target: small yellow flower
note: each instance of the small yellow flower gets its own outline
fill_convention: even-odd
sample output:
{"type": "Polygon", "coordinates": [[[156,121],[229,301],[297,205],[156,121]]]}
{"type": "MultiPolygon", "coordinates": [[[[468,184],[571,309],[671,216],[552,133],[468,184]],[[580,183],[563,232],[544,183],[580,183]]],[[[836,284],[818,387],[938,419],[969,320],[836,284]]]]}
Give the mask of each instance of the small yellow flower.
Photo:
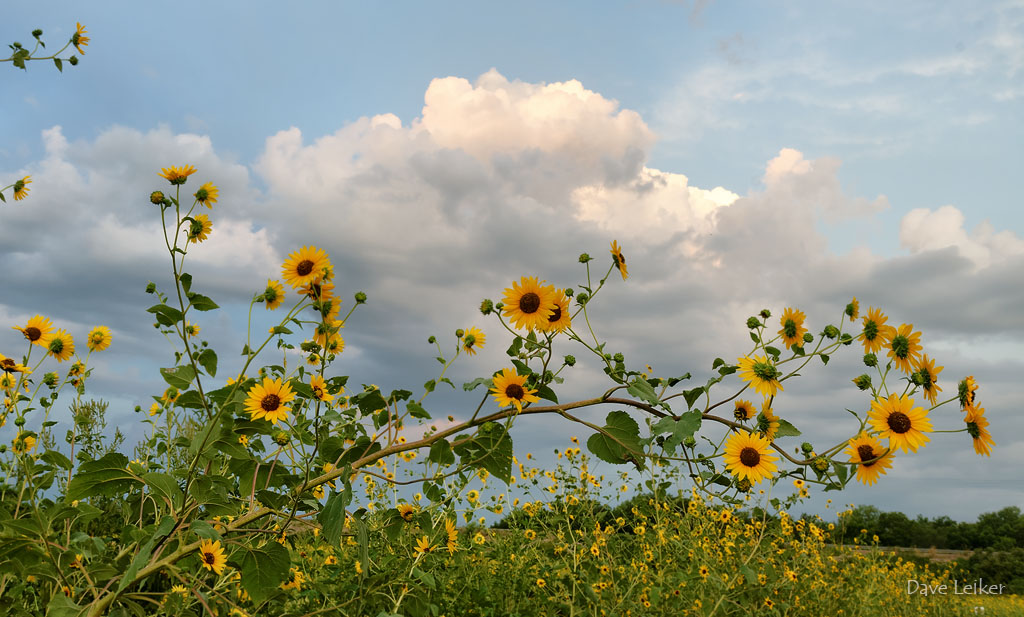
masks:
{"type": "Polygon", "coordinates": [[[14,183],[13,190],[14,188],[14,199],[17,201],[23,200],[27,195],[30,190],[26,185],[32,182],[29,175],[14,183]]]}
{"type": "Polygon", "coordinates": [[[173,185],[180,185],[185,183],[188,176],[196,172],[196,169],[191,165],[186,165],[181,167],[177,167],[161,168],[161,173],[159,175],[167,180],[173,185]]]}
{"type": "Polygon", "coordinates": [[[212,204],[217,203],[218,193],[218,187],[209,182],[203,184],[200,188],[194,195],[198,203],[202,204],[208,208],[212,208],[212,204]]]}
{"type": "Polygon", "coordinates": [[[84,35],[88,32],[81,23],[76,22],[76,31],[72,37],[71,42],[80,54],[84,55],[84,51],[82,50],[82,46],[87,46],[91,38],[84,35]]]}
{"type": "Polygon", "coordinates": [[[217,575],[221,574],[226,564],[226,557],[219,541],[204,540],[200,546],[199,552],[201,565],[205,568],[212,571],[217,575]]]}

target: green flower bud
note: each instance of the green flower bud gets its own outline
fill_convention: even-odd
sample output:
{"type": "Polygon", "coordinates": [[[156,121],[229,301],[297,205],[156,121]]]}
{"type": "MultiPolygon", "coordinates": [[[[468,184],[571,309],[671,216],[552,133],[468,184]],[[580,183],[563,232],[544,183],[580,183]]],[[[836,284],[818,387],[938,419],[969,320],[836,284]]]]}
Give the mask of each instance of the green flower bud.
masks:
{"type": "Polygon", "coordinates": [[[134,408],[134,412],[136,413],[140,413],[142,410],[141,406],[137,405],[134,408]]]}
{"type": "Polygon", "coordinates": [[[494,306],[493,302],[489,299],[484,299],[480,306],[480,311],[484,316],[488,315],[494,311],[494,306]]]}
{"type": "Polygon", "coordinates": [[[877,364],[877,356],[873,353],[869,353],[864,355],[863,360],[864,364],[868,367],[875,367],[877,364]]]}
{"type": "Polygon", "coordinates": [[[747,319],[746,324],[749,329],[755,329],[761,326],[761,322],[756,317],[752,316],[747,319]]]}
{"type": "Polygon", "coordinates": [[[840,339],[841,343],[848,346],[849,345],[853,342],[853,337],[849,334],[843,334],[840,339]]]}
{"type": "Polygon", "coordinates": [[[767,319],[771,317],[771,313],[769,309],[763,309],[759,314],[763,319],[767,319]]]}
{"type": "Polygon", "coordinates": [[[571,355],[567,355],[564,359],[564,363],[568,366],[571,367],[575,365],[576,361],[575,357],[571,355]]]}
{"type": "Polygon", "coordinates": [[[156,287],[155,283],[149,281],[145,289],[145,290],[147,294],[152,294],[156,292],[156,287]]]}
{"type": "Polygon", "coordinates": [[[428,341],[429,344],[433,344],[436,343],[436,338],[433,336],[429,336],[428,341]]]}
{"type": "Polygon", "coordinates": [[[354,297],[357,304],[362,304],[367,302],[367,295],[361,291],[356,293],[354,297]]]}
{"type": "Polygon", "coordinates": [[[465,335],[465,331],[462,329],[457,329],[455,332],[456,337],[460,339],[465,335]]]}
{"type": "Polygon", "coordinates": [[[831,325],[827,325],[824,330],[824,335],[829,339],[835,339],[839,335],[839,331],[835,326],[831,325]]]}
{"type": "Polygon", "coordinates": [[[69,58],[69,62],[72,66],[76,66],[77,65],[79,61],[77,57],[73,55],[69,58]]]}
{"type": "Polygon", "coordinates": [[[18,49],[22,48],[22,44],[19,42],[15,41],[12,45],[14,48],[18,49]]]}
{"type": "Polygon", "coordinates": [[[586,253],[582,253],[579,257],[579,262],[584,264],[588,262],[593,259],[586,253]]]}
{"type": "Polygon", "coordinates": [[[19,427],[23,426],[26,422],[25,418],[22,416],[18,416],[14,421],[15,426],[19,427]]]}
{"type": "Polygon", "coordinates": [[[284,431],[280,431],[274,435],[274,441],[279,445],[283,446],[288,444],[289,438],[288,434],[284,431]]]}
{"type": "Polygon", "coordinates": [[[4,444],[0,444],[0,454],[5,453],[7,450],[7,446],[4,444]]]}
{"type": "Polygon", "coordinates": [[[692,436],[687,436],[689,437],[684,438],[683,442],[682,442],[685,447],[691,448],[695,447],[696,443],[696,439],[692,436]]]}
{"type": "Polygon", "coordinates": [[[577,301],[581,306],[586,304],[589,299],[589,295],[585,293],[581,293],[577,295],[577,301]]]}
{"type": "Polygon", "coordinates": [[[746,493],[750,491],[752,487],[751,481],[747,478],[742,478],[737,481],[737,489],[742,492],[746,493]]]}
{"type": "Polygon", "coordinates": [[[574,293],[573,289],[571,288],[566,288],[564,291],[565,296],[568,297],[572,297],[574,293]]]}
{"type": "Polygon", "coordinates": [[[58,380],[58,376],[56,372],[49,372],[44,375],[43,379],[43,383],[51,388],[55,386],[58,380]]]}
{"type": "Polygon", "coordinates": [[[828,459],[823,456],[818,456],[812,461],[811,465],[814,470],[818,472],[823,473],[828,470],[829,466],[828,459]]]}
{"type": "Polygon", "coordinates": [[[809,343],[813,342],[814,337],[811,333],[807,332],[803,334],[803,340],[805,343],[809,343]]]}
{"type": "Polygon", "coordinates": [[[861,390],[864,391],[870,389],[872,385],[871,377],[865,373],[861,375],[851,381],[861,390]]]}
{"type": "Polygon", "coordinates": [[[624,357],[622,353],[618,353],[614,354],[613,359],[615,362],[620,363],[624,362],[624,357]]]}
{"type": "Polygon", "coordinates": [[[32,31],[32,36],[38,39],[43,33],[44,32],[40,29],[36,29],[32,31]]]}
{"type": "Polygon", "coordinates": [[[801,445],[801,449],[804,454],[807,455],[814,451],[813,445],[808,442],[803,442],[801,445]]]}

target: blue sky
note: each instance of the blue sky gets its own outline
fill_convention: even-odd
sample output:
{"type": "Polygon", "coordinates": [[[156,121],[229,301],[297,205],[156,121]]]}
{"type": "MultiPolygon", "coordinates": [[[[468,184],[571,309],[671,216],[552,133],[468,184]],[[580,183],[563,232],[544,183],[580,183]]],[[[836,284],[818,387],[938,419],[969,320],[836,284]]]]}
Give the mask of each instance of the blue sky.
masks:
{"type": "MultiPolygon", "coordinates": [[[[1024,502],[1012,470],[1020,467],[1023,423],[1018,415],[1024,246],[1018,182],[1024,89],[1024,3],[789,3],[651,2],[620,3],[387,3],[310,2],[284,13],[278,3],[178,3],[172,14],[143,5],[50,3],[44,13],[26,4],[8,9],[2,37],[25,42],[36,26],[55,50],[82,21],[92,39],[80,64],[61,73],[40,62],[23,72],[4,65],[0,186],[31,173],[32,199],[0,206],[0,250],[8,264],[0,316],[14,325],[39,312],[82,330],[107,321],[124,346],[97,367],[93,388],[124,418],[161,384],[152,371],[169,353],[149,327],[141,286],[164,275],[144,203],[159,167],[189,163],[222,188],[221,219],[197,268],[225,300],[226,311],[202,325],[213,343],[236,347],[244,327],[243,302],[293,248],[314,242],[329,250],[354,291],[362,287],[376,300],[347,333],[349,365],[339,367],[357,383],[389,384],[397,367],[419,384],[431,376],[432,353],[414,341],[483,321],[474,307],[524,273],[573,284],[577,253],[605,254],[612,238],[627,248],[632,277],[609,292],[605,331],[639,366],[646,360],[673,373],[707,371],[711,358],[742,354],[746,314],[798,304],[819,329],[853,296],[923,330],[926,350],[944,364],[946,393],[966,374],[982,382],[998,446],[991,459],[974,456],[962,435],[943,435],[872,490],[857,489],[839,498],[917,513],[972,518],[982,511],[1024,502]],[[46,249],[31,239],[41,216],[51,223],[46,249]],[[906,487],[942,481],[950,493],[917,494],[906,487]]],[[[822,415],[865,403],[845,386],[859,369],[855,353],[794,389],[793,420],[823,440],[834,435],[822,415]]],[[[579,431],[523,422],[520,440],[548,451],[579,431]]],[[[567,391],[585,394],[602,383],[593,365],[567,391]]],[[[501,363],[497,343],[474,361],[501,363]]],[[[19,344],[16,332],[0,333],[0,350],[19,344]]],[[[500,368],[463,365],[466,379],[500,368]]]]}

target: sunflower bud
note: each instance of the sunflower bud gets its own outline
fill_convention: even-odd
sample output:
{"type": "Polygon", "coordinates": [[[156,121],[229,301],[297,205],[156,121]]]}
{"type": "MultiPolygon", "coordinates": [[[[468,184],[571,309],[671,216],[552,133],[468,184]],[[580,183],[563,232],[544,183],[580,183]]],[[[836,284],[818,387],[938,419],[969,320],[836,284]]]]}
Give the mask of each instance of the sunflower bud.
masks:
{"type": "Polygon", "coordinates": [[[72,66],[76,66],[77,65],[79,61],[77,57],[73,55],[69,58],[69,62],[72,66]]]}
{"type": "Polygon", "coordinates": [[[803,334],[803,340],[805,343],[809,343],[813,342],[814,337],[811,333],[807,332],[803,334]]]}
{"type": "Polygon", "coordinates": [[[869,353],[864,355],[863,360],[864,364],[868,367],[875,367],[877,364],[877,356],[873,353],[869,353]]]}
{"type": "Polygon", "coordinates": [[[429,336],[428,339],[428,344],[432,344],[436,343],[436,337],[432,336],[429,336]]]}
{"type": "Polygon", "coordinates": [[[766,309],[761,310],[759,314],[763,319],[767,319],[771,317],[771,313],[769,309],[766,308],[766,309]]]}
{"type": "Polygon", "coordinates": [[[592,260],[592,258],[586,253],[582,253],[579,257],[579,262],[584,264],[592,260]]]}
{"type": "Polygon", "coordinates": [[[51,388],[55,386],[58,380],[58,376],[56,372],[49,372],[44,375],[43,379],[43,383],[51,388]]]}
{"type": "Polygon", "coordinates": [[[612,359],[617,363],[621,363],[624,362],[624,357],[622,353],[615,353],[612,359]]]}
{"type": "Polygon", "coordinates": [[[284,431],[280,431],[274,435],[274,441],[279,445],[283,446],[288,444],[289,440],[288,434],[284,431]]]}
{"type": "Polygon", "coordinates": [[[25,418],[21,416],[18,416],[14,421],[15,426],[19,427],[23,426],[26,422],[25,418]]]}
{"type": "Polygon", "coordinates": [[[456,337],[460,339],[463,338],[463,337],[465,333],[463,329],[457,329],[455,332],[456,337]]]}
{"type": "Polygon", "coordinates": [[[589,298],[588,294],[584,293],[580,293],[577,297],[577,302],[582,306],[586,305],[586,304],[589,299],[589,298]]]}
{"type": "Polygon", "coordinates": [[[313,341],[305,341],[300,344],[300,349],[305,352],[312,352],[314,353],[320,351],[320,345],[313,341]]]}
{"type": "Polygon", "coordinates": [[[801,449],[804,454],[809,455],[813,453],[814,449],[812,444],[808,442],[803,442],[801,445],[801,449]]]}
{"type": "Polygon", "coordinates": [[[751,481],[747,478],[742,478],[737,482],[737,486],[738,490],[745,493],[750,491],[752,487],[751,481]]]}
{"type": "Polygon", "coordinates": [[[824,330],[824,336],[830,339],[835,339],[839,335],[839,331],[835,326],[831,325],[827,325],[824,330]]]}
{"type": "Polygon", "coordinates": [[[163,203],[165,198],[164,194],[160,191],[153,191],[150,196],[150,200],[152,204],[158,205],[163,203]]]}
{"type": "Polygon", "coordinates": [[[43,33],[44,32],[40,29],[36,29],[32,31],[32,36],[38,39],[43,33]]]}
{"type": "Polygon", "coordinates": [[[0,454],[2,454],[6,452],[7,450],[7,446],[4,444],[0,444],[0,454]]]}
{"type": "Polygon", "coordinates": [[[814,470],[818,472],[823,473],[828,470],[829,464],[828,459],[823,456],[818,456],[812,461],[811,465],[814,470]]]}
{"type": "Polygon", "coordinates": [[[564,291],[565,296],[570,298],[572,297],[574,293],[572,288],[566,288],[564,291]]]}
{"type": "Polygon", "coordinates": [[[567,355],[566,357],[565,355],[564,361],[565,365],[571,367],[575,365],[576,361],[575,357],[571,355],[567,355]]]}
{"type": "Polygon", "coordinates": [[[840,339],[841,343],[848,346],[848,345],[852,344],[853,340],[853,337],[849,334],[843,334],[840,339]]]}
{"type": "Polygon", "coordinates": [[[761,322],[756,317],[752,316],[747,319],[746,324],[749,329],[755,329],[761,326],[761,322]]]}
{"type": "Polygon", "coordinates": [[[864,391],[870,389],[872,385],[871,378],[870,376],[866,374],[861,375],[851,381],[861,390],[864,391]]]}
{"type": "Polygon", "coordinates": [[[356,293],[354,297],[357,304],[362,304],[367,302],[367,295],[362,291],[356,293]]]}
{"type": "Polygon", "coordinates": [[[480,311],[484,316],[491,314],[494,310],[494,305],[491,299],[486,299],[482,301],[480,307],[480,311]]]}
{"type": "Polygon", "coordinates": [[[156,292],[156,287],[155,283],[152,282],[148,282],[148,283],[145,290],[147,294],[152,294],[156,292]]]}

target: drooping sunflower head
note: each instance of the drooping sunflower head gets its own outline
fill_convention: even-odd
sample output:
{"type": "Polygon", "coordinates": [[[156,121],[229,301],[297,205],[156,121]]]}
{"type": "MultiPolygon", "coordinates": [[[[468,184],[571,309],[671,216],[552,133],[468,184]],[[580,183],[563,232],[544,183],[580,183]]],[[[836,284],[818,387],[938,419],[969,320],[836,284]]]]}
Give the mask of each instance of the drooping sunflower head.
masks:
{"type": "Polygon", "coordinates": [[[773,396],[783,389],[779,379],[782,375],[781,371],[767,360],[765,356],[756,356],[752,358],[748,357],[738,358],[737,363],[739,367],[739,375],[742,380],[748,382],[759,393],[765,397],[773,396]]]}
{"type": "Polygon", "coordinates": [[[892,453],[882,446],[878,438],[862,433],[849,441],[849,446],[845,451],[850,458],[852,463],[858,463],[856,474],[858,481],[867,485],[872,485],[877,482],[879,475],[885,474],[887,469],[891,468],[892,462],[892,453]]]}
{"type": "Polygon", "coordinates": [[[199,556],[202,567],[212,571],[217,575],[221,574],[226,564],[227,560],[219,541],[211,541],[207,539],[202,542],[199,549],[199,556]]]}
{"type": "Polygon", "coordinates": [[[67,361],[74,353],[75,349],[72,336],[62,329],[56,331],[51,338],[48,345],[48,354],[55,358],[59,362],[67,361]]]}
{"type": "Polygon", "coordinates": [[[523,276],[519,283],[513,282],[512,287],[504,290],[503,314],[509,318],[517,328],[533,330],[544,330],[556,306],[553,286],[544,286],[542,281],[538,281],[536,277],[527,277],[523,276]]]}
{"type": "Polygon", "coordinates": [[[112,341],[112,337],[110,329],[105,326],[97,326],[89,332],[87,340],[87,347],[92,351],[98,352],[106,350],[110,345],[112,341]]]}
{"type": "Polygon", "coordinates": [[[486,336],[482,331],[475,327],[470,327],[464,334],[461,340],[462,344],[462,349],[469,355],[475,355],[477,349],[482,348],[485,344],[486,340],[486,336]]]}
{"type": "Polygon", "coordinates": [[[965,419],[968,433],[972,439],[975,452],[980,455],[990,456],[991,448],[995,446],[994,440],[988,430],[989,422],[984,416],[984,408],[977,407],[965,419]]]}
{"type": "Polygon", "coordinates": [[[324,279],[326,271],[330,269],[330,262],[326,252],[314,246],[305,246],[295,252],[291,253],[282,266],[282,276],[292,287],[297,289],[318,280],[324,279]]]}
{"type": "Polygon", "coordinates": [[[919,362],[922,348],[920,342],[921,332],[913,332],[913,324],[902,324],[896,331],[887,345],[888,349],[887,354],[901,371],[908,375],[912,373],[914,364],[919,362]]]}
{"type": "Polygon", "coordinates": [[[781,421],[779,417],[774,414],[770,406],[770,399],[765,399],[762,404],[761,412],[757,418],[757,431],[770,442],[773,441],[778,432],[781,421]]]}
{"type": "Polygon", "coordinates": [[[0,353],[0,371],[8,373],[22,373],[29,374],[33,371],[26,366],[16,362],[13,358],[9,358],[0,353]]]}
{"type": "Polygon", "coordinates": [[[859,303],[856,297],[853,297],[850,303],[846,307],[844,311],[845,315],[849,316],[851,322],[855,321],[859,315],[859,303]]]}
{"type": "Polygon", "coordinates": [[[882,313],[880,309],[869,307],[867,315],[862,318],[863,330],[860,336],[866,353],[877,353],[892,337],[895,333],[895,329],[892,326],[886,325],[887,317],[882,313]]]}
{"type": "Polygon", "coordinates": [[[212,209],[212,204],[217,202],[219,194],[219,190],[211,181],[203,184],[194,196],[198,203],[212,209]]]}
{"type": "Polygon", "coordinates": [[[174,166],[167,168],[161,168],[161,173],[158,175],[166,179],[173,185],[182,185],[187,181],[187,177],[193,174],[197,171],[196,168],[191,165],[186,165],[180,167],[174,166]]]}
{"type": "Polygon", "coordinates": [[[889,448],[915,452],[931,440],[925,433],[932,432],[933,428],[927,415],[927,411],[919,407],[913,407],[913,399],[893,393],[889,398],[878,398],[873,401],[869,415],[869,419],[873,428],[881,437],[889,439],[889,448]]]}
{"type": "Polygon", "coordinates": [[[266,304],[266,310],[276,310],[283,302],[285,295],[285,291],[280,281],[268,279],[266,288],[262,297],[266,304]]]}
{"type": "Polygon", "coordinates": [[[770,454],[770,444],[767,438],[745,431],[741,431],[732,434],[726,443],[725,448],[724,460],[727,468],[733,475],[740,479],[746,479],[756,485],[762,480],[769,478],[778,469],[774,463],[778,458],[770,454]]]}
{"type": "Polygon", "coordinates": [[[628,270],[626,261],[621,251],[621,248],[617,245],[617,241],[613,240],[610,251],[613,257],[613,261],[615,266],[619,271],[624,281],[628,278],[628,270]]]}
{"type": "Polygon", "coordinates": [[[72,35],[71,42],[80,54],[84,55],[84,51],[82,50],[82,46],[87,46],[91,38],[84,35],[88,32],[81,23],[76,22],[76,32],[72,35]]]}
{"type": "Polygon", "coordinates": [[[756,412],[751,402],[744,400],[736,400],[735,405],[734,416],[736,420],[742,422],[753,418],[756,412]]]}
{"type": "Polygon", "coordinates": [[[536,391],[525,386],[528,377],[518,375],[514,370],[506,368],[493,377],[494,386],[490,391],[500,406],[514,405],[520,413],[524,403],[538,402],[540,398],[534,395],[536,391]]]}
{"type": "Polygon", "coordinates": [[[26,185],[32,182],[29,175],[15,182],[13,186],[14,196],[15,201],[19,201],[25,199],[30,190],[26,185]]]}
{"type": "Polygon", "coordinates": [[[791,308],[786,308],[780,319],[780,323],[782,327],[778,332],[782,337],[783,344],[788,348],[794,345],[803,345],[803,336],[808,330],[804,326],[805,314],[798,310],[791,308]]]}
{"type": "Polygon", "coordinates": [[[40,315],[36,315],[28,320],[28,322],[24,328],[16,326],[12,328],[20,331],[31,344],[40,346],[46,348],[49,342],[51,333],[53,330],[53,324],[49,319],[40,315]]]}
{"type": "Polygon", "coordinates": [[[201,327],[195,324],[188,322],[186,322],[183,329],[186,334],[190,336],[197,336],[200,331],[201,331],[201,327]]]}
{"type": "Polygon", "coordinates": [[[925,353],[916,365],[916,369],[914,373],[914,382],[920,384],[925,396],[934,407],[937,393],[942,391],[942,388],[937,385],[938,374],[945,368],[942,366],[935,367],[935,360],[929,358],[925,353]]]}
{"type": "Polygon", "coordinates": [[[563,332],[571,326],[570,304],[570,300],[563,289],[556,289],[552,296],[555,303],[552,314],[547,319],[547,323],[543,325],[542,330],[546,332],[563,332]]]}
{"type": "Polygon", "coordinates": [[[974,406],[975,400],[975,394],[979,386],[975,381],[973,376],[969,376],[958,383],[958,396],[962,411],[974,406]]]}
{"type": "Polygon", "coordinates": [[[264,419],[275,425],[287,418],[290,408],[285,405],[296,397],[288,382],[283,383],[281,378],[273,380],[266,376],[261,384],[256,384],[249,390],[245,404],[246,410],[254,420],[264,419]]]}

